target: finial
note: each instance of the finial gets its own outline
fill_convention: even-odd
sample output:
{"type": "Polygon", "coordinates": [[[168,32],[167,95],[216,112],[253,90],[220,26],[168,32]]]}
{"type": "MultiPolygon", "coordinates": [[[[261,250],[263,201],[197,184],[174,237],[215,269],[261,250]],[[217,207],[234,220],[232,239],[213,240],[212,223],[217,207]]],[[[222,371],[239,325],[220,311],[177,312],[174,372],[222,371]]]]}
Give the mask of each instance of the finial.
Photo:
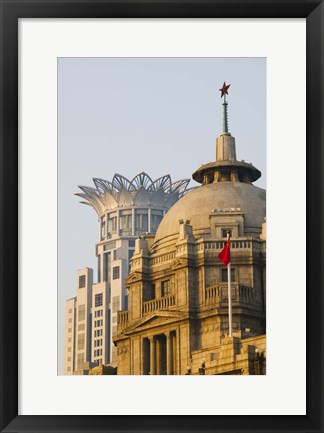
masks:
{"type": "Polygon", "coordinates": [[[228,85],[227,86],[225,80],[222,87],[222,88],[218,89],[221,91],[221,98],[224,97],[223,108],[223,133],[228,133],[228,125],[227,106],[228,104],[226,100],[226,95],[228,95],[228,90],[230,86],[230,84],[228,85]]]}
{"type": "Polygon", "coordinates": [[[227,86],[225,80],[222,87],[223,88],[218,89],[221,91],[221,99],[224,95],[224,99],[226,100],[226,93],[228,96],[228,90],[230,86],[230,84],[228,85],[227,86]]]}

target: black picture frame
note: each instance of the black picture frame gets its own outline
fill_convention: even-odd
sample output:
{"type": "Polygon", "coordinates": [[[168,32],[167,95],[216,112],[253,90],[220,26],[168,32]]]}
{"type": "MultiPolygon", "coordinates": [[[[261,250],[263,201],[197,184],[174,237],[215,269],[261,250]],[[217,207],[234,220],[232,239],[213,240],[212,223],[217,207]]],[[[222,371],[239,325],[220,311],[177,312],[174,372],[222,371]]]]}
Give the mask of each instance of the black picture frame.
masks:
{"type": "MultiPolygon", "coordinates": [[[[133,1],[49,0],[36,1],[28,0],[0,0],[1,22],[1,87],[0,91],[1,105],[1,171],[1,266],[0,270],[1,286],[0,311],[1,331],[1,351],[0,432],[125,432],[140,431],[181,432],[280,432],[324,432],[324,390],[323,285],[323,221],[324,113],[323,109],[324,95],[324,1],[314,0],[221,0],[182,0],[133,1]],[[18,18],[119,18],[306,18],[307,72],[307,264],[307,414],[303,416],[55,416],[18,416],[18,266],[19,262],[18,239],[18,159],[18,18]]],[[[285,354],[282,367],[287,369],[295,354],[285,354]]],[[[277,245],[284,257],[285,245],[277,245]]]]}

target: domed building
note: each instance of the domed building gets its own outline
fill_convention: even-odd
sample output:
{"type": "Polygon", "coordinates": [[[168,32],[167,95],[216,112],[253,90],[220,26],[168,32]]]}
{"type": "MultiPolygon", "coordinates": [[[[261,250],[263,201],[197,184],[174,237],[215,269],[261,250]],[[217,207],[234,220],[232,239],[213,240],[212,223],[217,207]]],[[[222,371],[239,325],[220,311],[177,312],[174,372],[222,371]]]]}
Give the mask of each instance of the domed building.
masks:
{"type": "Polygon", "coordinates": [[[197,169],[192,176],[201,186],[187,194],[174,204],[162,220],[155,234],[137,238],[130,273],[126,280],[129,296],[128,309],[118,313],[118,335],[113,339],[117,349],[117,374],[265,374],[266,352],[265,338],[266,298],[266,191],[253,185],[262,173],[251,164],[237,160],[235,139],[228,130],[226,93],[228,88],[224,83],[222,90],[223,102],[223,131],[216,140],[216,160],[197,169]],[[227,236],[230,236],[231,260],[230,274],[218,257],[225,245],[227,236]],[[232,325],[230,328],[228,277],[230,276],[232,325]]]}

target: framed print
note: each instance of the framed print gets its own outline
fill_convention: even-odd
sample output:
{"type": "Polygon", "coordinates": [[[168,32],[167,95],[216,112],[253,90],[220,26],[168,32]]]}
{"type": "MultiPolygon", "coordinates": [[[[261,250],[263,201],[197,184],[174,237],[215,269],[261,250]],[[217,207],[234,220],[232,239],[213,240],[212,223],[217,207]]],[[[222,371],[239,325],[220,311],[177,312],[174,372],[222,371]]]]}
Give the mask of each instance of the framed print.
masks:
{"type": "Polygon", "coordinates": [[[1,0],[1,431],[218,431],[286,431],[323,432],[323,419],[320,403],[323,398],[323,302],[322,289],[323,231],[323,2],[177,2],[45,1],[38,2],[1,0]]]}

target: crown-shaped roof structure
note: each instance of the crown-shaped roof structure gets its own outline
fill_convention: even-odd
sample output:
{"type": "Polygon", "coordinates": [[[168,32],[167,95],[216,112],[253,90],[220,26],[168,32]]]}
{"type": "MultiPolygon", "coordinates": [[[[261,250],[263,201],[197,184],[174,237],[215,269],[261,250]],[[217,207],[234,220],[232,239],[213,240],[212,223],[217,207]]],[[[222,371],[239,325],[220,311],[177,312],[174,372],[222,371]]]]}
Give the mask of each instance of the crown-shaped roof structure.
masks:
{"type": "Polygon", "coordinates": [[[81,203],[92,206],[99,216],[116,208],[135,207],[156,207],[167,210],[180,198],[193,188],[187,188],[191,179],[184,179],[173,182],[170,175],[166,175],[154,180],[145,172],[141,172],[131,180],[121,175],[116,173],[111,181],[99,178],[93,178],[94,187],[84,186],[79,186],[82,192],[75,194],[83,199],[81,203]]]}

